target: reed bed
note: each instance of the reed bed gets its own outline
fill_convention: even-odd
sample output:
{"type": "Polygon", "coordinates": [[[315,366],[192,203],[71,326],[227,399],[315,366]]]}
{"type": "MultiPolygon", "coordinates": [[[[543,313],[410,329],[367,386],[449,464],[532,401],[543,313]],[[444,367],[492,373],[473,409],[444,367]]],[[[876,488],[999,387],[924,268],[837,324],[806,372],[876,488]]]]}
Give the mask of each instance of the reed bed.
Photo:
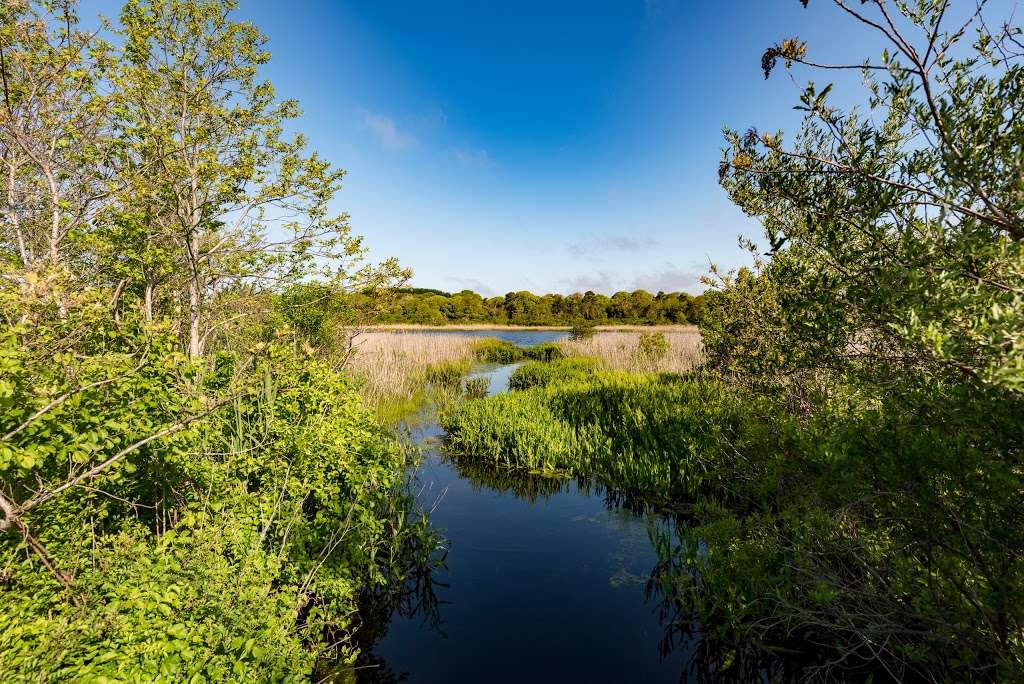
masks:
{"type": "Polygon", "coordinates": [[[354,352],[347,366],[351,374],[359,381],[364,397],[378,408],[391,403],[411,402],[424,389],[431,371],[441,368],[461,368],[465,373],[474,358],[474,346],[480,339],[468,336],[418,334],[414,333],[366,332],[356,337],[353,343],[354,352]]]}
{"type": "Polygon", "coordinates": [[[565,355],[571,357],[579,356],[597,358],[606,369],[636,372],[660,372],[683,373],[700,364],[703,359],[703,346],[698,328],[694,326],[685,328],[677,327],[669,331],[635,332],[598,332],[588,339],[578,340],[566,340],[559,343],[565,355]],[[641,335],[659,333],[664,335],[668,345],[666,353],[658,358],[640,352],[641,335]]]}

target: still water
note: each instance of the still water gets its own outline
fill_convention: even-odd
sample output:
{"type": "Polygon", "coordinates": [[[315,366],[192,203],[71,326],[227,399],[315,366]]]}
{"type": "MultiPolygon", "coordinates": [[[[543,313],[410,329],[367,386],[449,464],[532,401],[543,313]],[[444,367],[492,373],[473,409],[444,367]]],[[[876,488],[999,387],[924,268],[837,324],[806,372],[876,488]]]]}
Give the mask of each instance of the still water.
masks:
{"type": "MultiPolygon", "coordinates": [[[[413,434],[427,455],[418,475],[419,501],[431,511],[431,523],[447,541],[446,568],[435,573],[439,603],[430,616],[394,617],[372,650],[372,663],[357,671],[361,682],[464,682],[581,681],[594,682],[678,682],[687,662],[686,648],[661,656],[664,631],[655,600],[648,600],[644,586],[657,559],[649,541],[647,519],[615,506],[601,491],[587,491],[575,482],[535,478],[528,482],[482,466],[454,461],[443,453],[440,427],[430,422],[413,434]]],[[[490,366],[476,372],[491,377],[491,393],[504,390],[514,366],[490,366]]],[[[523,339],[532,333],[502,331],[519,344],[536,344],[523,339]]]]}
{"type": "Polygon", "coordinates": [[[417,330],[408,331],[396,330],[392,334],[404,334],[413,333],[419,335],[442,336],[460,336],[478,338],[495,338],[515,343],[520,346],[527,347],[548,342],[555,342],[567,338],[569,334],[567,331],[551,330],[508,330],[504,329],[440,330],[417,330]]]}

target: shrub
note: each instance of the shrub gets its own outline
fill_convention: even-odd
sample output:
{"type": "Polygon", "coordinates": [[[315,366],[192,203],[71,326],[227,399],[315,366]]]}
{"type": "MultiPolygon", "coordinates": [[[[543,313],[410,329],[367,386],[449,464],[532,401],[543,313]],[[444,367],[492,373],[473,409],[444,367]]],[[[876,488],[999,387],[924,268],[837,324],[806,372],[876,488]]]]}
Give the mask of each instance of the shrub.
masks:
{"type": "Polygon", "coordinates": [[[664,334],[660,332],[652,332],[650,333],[641,333],[639,337],[637,347],[635,352],[640,363],[653,366],[665,358],[669,352],[670,348],[669,342],[664,334]]]}
{"type": "Polygon", "coordinates": [[[523,354],[526,358],[534,360],[548,362],[563,358],[564,354],[561,348],[557,343],[547,342],[523,349],[523,354]]]}
{"type": "Polygon", "coordinates": [[[572,325],[569,334],[570,341],[583,341],[591,339],[594,335],[596,331],[596,327],[594,323],[586,320],[579,320],[572,325]]]}
{"type": "Polygon", "coordinates": [[[478,341],[474,347],[474,353],[477,360],[489,363],[509,364],[520,360],[523,356],[523,352],[522,348],[510,342],[494,338],[489,338],[478,341]]]}
{"type": "Polygon", "coordinates": [[[509,378],[509,390],[521,390],[537,386],[545,386],[556,380],[562,381],[585,378],[592,374],[599,366],[596,360],[584,357],[576,357],[557,361],[553,363],[529,362],[516,369],[509,378]]]}
{"type": "Polygon", "coordinates": [[[428,383],[436,388],[446,388],[444,389],[458,388],[464,375],[469,371],[469,363],[465,361],[450,360],[452,361],[445,361],[429,366],[425,371],[425,378],[428,383]]]}
{"type": "Polygon", "coordinates": [[[465,382],[465,396],[470,399],[479,399],[487,396],[490,385],[490,378],[482,377],[467,379],[465,382]]]}

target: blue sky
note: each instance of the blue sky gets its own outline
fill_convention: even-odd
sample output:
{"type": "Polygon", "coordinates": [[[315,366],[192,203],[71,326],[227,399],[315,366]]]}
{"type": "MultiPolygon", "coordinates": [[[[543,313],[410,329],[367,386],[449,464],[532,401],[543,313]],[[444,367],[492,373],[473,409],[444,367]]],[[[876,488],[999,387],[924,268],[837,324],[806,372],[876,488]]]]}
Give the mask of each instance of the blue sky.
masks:
{"type": "MultiPolygon", "coordinates": [[[[242,0],[239,16],[253,20],[269,37],[273,59],[265,71],[282,96],[300,100],[304,114],[297,126],[323,155],[348,172],[336,209],[350,212],[355,232],[365,235],[374,257],[396,256],[415,271],[413,284],[450,290],[469,288],[493,295],[526,288],[536,292],[631,289],[700,291],[698,279],[711,261],[730,268],[748,261],[737,245],[737,235],[760,236],[759,227],[729,203],[716,178],[723,127],[795,131],[798,119],[792,109],[800,88],[781,70],[767,83],[760,72],[760,55],[767,46],[792,34],[808,41],[812,55],[835,61],[876,53],[864,34],[842,18],[830,2],[815,2],[805,11],[797,0],[573,0],[407,1],[377,0],[242,0]]],[[[97,0],[93,4],[115,17],[117,3],[97,0]]]]}

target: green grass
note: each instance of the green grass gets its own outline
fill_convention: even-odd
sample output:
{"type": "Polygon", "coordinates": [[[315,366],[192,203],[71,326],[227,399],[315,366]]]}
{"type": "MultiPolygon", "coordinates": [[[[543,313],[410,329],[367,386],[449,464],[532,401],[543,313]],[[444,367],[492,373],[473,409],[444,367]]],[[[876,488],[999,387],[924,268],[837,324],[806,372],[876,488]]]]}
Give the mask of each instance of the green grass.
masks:
{"type": "Polygon", "coordinates": [[[600,366],[597,360],[584,357],[573,357],[554,363],[535,361],[528,362],[515,370],[509,378],[509,388],[513,390],[523,390],[528,388],[545,386],[555,381],[562,382],[573,380],[582,380],[592,377],[600,366]]]}
{"type": "MultiPolygon", "coordinates": [[[[561,472],[596,478],[619,490],[642,494],[654,501],[666,502],[689,499],[699,492],[724,491],[738,469],[753,467],[740,456],[747,444],[776,442],[774,434],[722,384],[713,380],[653,374],[632,374],[598,370],[591,360],[569,359],[546,364],[530,363],[517,370],[510,383],[517,391],[492,397],[461,402],[442,415],[442,423],[448,434],[450,447],[454,452],[493,462],[499,466],[537,472],[561,472]]],[[[771,459],[758,461],[763,468],[771,459]]]]}

